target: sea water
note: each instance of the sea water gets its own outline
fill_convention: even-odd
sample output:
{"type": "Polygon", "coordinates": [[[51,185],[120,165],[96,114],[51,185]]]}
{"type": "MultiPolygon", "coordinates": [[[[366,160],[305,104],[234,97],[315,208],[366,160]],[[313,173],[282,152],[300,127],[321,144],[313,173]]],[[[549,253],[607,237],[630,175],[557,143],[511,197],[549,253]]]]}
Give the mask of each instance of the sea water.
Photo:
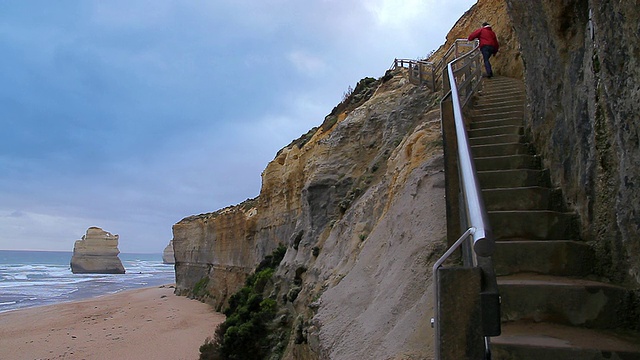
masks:
{"type": "Polygon", "coordinates": [[[163,264],[161,254],[132,254],[120,253],[119,257],[126,271],[126,274],[72,274],[70,266],[72,252],[28,251],[18,251],[0,250],[0,312],[36,306],[46,305],[89,298],[102,295],[116,293],[124,290],[175,283],[174,265],[163,264]]]}

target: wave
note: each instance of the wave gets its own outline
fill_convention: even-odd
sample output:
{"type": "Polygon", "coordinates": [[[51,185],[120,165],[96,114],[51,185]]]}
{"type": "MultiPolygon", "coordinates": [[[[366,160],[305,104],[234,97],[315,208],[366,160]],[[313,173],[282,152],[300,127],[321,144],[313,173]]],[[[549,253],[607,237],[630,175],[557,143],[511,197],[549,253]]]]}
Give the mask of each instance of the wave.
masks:
{"type": "Polygon", "coordinates": [[[69,263],[70,254],[29,253],[25,252],[22,258],[18,258],[15,253],[0,259],[0,313],[9,310],[76,300],[137,288],[166,284],[175,282],[174,265],[163,264],[159,255],[141,255],[121,254],[120,258],[126,270],[126,274],[72,274],[69,263]],[[37,256],[34,262],[29,256],[37,256]]]}

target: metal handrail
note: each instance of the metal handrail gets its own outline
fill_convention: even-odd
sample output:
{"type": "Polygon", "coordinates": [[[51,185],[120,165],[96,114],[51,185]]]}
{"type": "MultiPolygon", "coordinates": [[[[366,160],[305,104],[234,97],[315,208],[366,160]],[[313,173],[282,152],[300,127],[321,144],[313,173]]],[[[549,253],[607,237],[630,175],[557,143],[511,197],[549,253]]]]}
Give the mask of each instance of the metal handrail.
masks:
{"type": "Polygon", "coordinates": [[[477,47],[479,43],[477,40],[469,41],[466,39],[456,39],[454,42],[441,59],[435,66],[436,75],[435,82],[439,81],[442,76],[442,71],[447,64],[465,54],[471,53],[477,47]],[[471,46],[471,50],[467,52],[461,51],[461,49],[467,48],[471,46]]]}
{"type": "MultiPolygon", "coordinates": [[[[473,93],[480,84],[473,76],[462,79],[460,87],[469,87],[464,93],[464,98],[461,105],[455,73],[454,66],[458,67],[457,72],[469,66],[466,62],[470,57],[478,56],[478,42],[464,39],[456,39],[440,61],[436,64],[422,60],[400,59],[395,58],[392,68],[405,67],[410,70],[409,78],[416,77],[423,81],[422,66],[429,67],[431,84],[434,89],[444,64],[446,64],[449,77],[449,84],[443,84],[444,88],[449,87],[451,91],[456,132],[461,181],[466,208],[466,213],[469,218],[469,227],[475,228],[473,239],[475,253],[481,256],[490,256],[495,246],[482,199],[479,184],[477,178],[462,114],[462,106],[466,105],[473,93]],[[463,53],[462,49],[472,47],[470,51],[463,53]],[[455,59],[448,61],[452,55],[455,59]],[[418,76],[413,73],[415,68],[418,76]]],[[[476,72],[476,76],[479,76],[479,67],[476,72]]]]}
{"type": "Polygon", "coordinates": [[[458,92],[458,88],[454,74],[453,66],[456,62],[463,61],[472,55],[472,51],[449,63],[447,67],[451,90],[451,95],[453,107],[458,153],[458,160],[462,192],[466,209],[466,213],[469,227],[472,227],[476,229],[472,236],[474,253],[480,256],[487,257],[492,255],[495,248],[495,243],[483,200],[479,183],[472,156],[458,92]]]}
{"type": "MultiPolygon", "coordinates": [[[[445,146],[445,170],[447,174],[447,204],[448,232],[449,242],[458,230],[467,230],[451,246],[433,267],[436,288],[439,287],[437,272],[444,262],[458,247],[462,247],[464,267],[481,269],[482,287],[479,294],[481,306],[482,320],[481,324],[468,324],[472,326],[481,326],[484,337],[485,359],[491,358],[489,337],[500,335],[500,300],[491,257],[495,248],[495,243],[482,196],[473,160],[462,109],[469,101],[480,84],[481,74],[480,52],[476,42],[474,49],[448,63],[446,69],[443,73],[450,81],[442,83],[446,90],[450,90],[442,101],[443,134],[445,146]],[[453,113],[453,118],[445,122],[445,107],[447,115],[453,113]],[[459,207],[455,208],[460,197],[459,207]]],[[[440,331],[440,323],[433,320],[437,336],[440,331]]],[[[439,345],[436,343],[436,356],[440,353],[439,345]]],[[[439,304],[439,295],[436,291],[436,304],[439,304]]]]}
{"type": "Polygon", "coordinates": [[[438,269],[462,244],[466,240],[475,233],[476,229],[472,227],[466,230],[458,239],[435,263],[432,268],[434,274],[438,269]]]}

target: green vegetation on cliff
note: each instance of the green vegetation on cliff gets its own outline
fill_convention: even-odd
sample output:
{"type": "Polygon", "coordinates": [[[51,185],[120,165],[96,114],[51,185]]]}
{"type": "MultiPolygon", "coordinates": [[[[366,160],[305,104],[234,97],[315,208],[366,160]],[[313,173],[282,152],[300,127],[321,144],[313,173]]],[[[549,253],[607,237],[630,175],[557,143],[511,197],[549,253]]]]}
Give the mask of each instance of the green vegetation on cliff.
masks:
{"type": "Polygon", "coordinates": [[[271,350],[271,345],[269,341],[269,324],[275,316],[277,311],[277,304],[275,299],[263,297],[263,293],[273,274],[286,253],[286,246],[280,245],[272,254],[267,256],[258,266],[253,274],[247,278],[244,287],[229,298],[229,306],[223,313],[228,317],[216,330],[214,339],[208,339],[200,348],[200,360],[208,360],[244,359],[242,360],[263,359],[271,350]]]}

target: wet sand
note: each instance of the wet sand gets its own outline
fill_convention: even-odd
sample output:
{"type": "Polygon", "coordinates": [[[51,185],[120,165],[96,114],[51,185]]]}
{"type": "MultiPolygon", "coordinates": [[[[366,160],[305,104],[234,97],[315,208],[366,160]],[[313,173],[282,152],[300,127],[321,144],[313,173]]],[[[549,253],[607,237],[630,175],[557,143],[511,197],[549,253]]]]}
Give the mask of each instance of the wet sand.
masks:
{"type": "Polygon", "coordinates": [[[7,360],[60,359],[124,359],[133,360],[164,359],[171,360],[186,359],[193,360],[198,359],[199,349],[207,337],[213,336],[216,326],[224,320],[224,315],[216,312],[208,305],[173,294],[173,287],[163,286],[133,290],[86,300],[0,313],[0,358],[7,360]]]}

